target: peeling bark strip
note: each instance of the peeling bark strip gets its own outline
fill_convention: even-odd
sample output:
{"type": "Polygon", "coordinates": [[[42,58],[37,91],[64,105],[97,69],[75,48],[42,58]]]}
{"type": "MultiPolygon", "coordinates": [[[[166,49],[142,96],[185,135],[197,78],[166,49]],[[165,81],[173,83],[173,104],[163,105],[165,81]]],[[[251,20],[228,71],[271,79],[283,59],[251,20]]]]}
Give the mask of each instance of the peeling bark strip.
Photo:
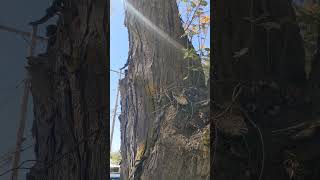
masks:
{"type": "Polygon", "coordinates": [[[206,99],[207,94],[202,70],[192,72],[190,67],[196,68],[201,66],[200,59],[184,59],[182,48],[193,47],[186,37],[180,38],[184,33],[178,14],[178,8],[176,2],[172,0],[127,0],[126,5],[126,16],[125,23],[128,29],[129,35],[128,75],[120,81],[121,104],[122,109],[120,117],[121,129],[121,150],[122,156],[121,177],[126,180],[164,180],[171,180],[206,179],[209,175],[209,165],[208,148],[202,141],[204,131],[208,126],[208,119],[201,120],[196,114],[201,111],[207,115],[209,111],[208,107],[201,107],[194,103],[206,99]],[[185,97],[188,101],[182,104],[174,97],[179,98],[185,97]],[[195,129],[191,124],[197,127],[195,129]]]}
{"type": "Polygon", "coordinates": [[[49,45],[47,54],[40,57],[36,57],[30,58],[28,69],[31,75],[31,89],[34,105],[34,113],[33,134],[36,143],[35,147],[36,159],[37,161],[27,176],[27,180],[93,180],[108,179],[109,160],[108,137],[107,133],[109,118],[107,104],[108,91],[107,86],[108,79],[107,72],[107,59],[109,59],[107,53],[106,33],[107,25],[103,20],[109,10],[108,2],[103,0],[89,1],[91,0],[64,0],[64,8],[58,22],[56,35],[51,38],[56,38],[53,44],[49,45]]]}

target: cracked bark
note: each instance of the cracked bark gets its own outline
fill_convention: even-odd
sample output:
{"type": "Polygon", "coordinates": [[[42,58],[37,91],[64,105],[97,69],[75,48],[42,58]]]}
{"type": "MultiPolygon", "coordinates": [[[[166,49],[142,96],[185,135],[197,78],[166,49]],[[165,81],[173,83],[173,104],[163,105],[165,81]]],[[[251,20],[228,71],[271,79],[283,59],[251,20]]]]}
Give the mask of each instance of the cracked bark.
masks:
{"type": "Polygon", "coordinates": [[[129,35],[129,56],[128,75],[120,81],[121,104],[122,109],[120,117],[121,129],[121,151],[122,155],[121,176],[124,179],[161,179],[173,180],[180,179],[207,179],[209,174],[209,165],[208,148],[202,143],[201,134],[208,126],[208,122],[202,122],[198,116],[192,114],[191,109],[196,113],[201,110],[205,113],[209,112],[208,107],[197,106],[195,102],[206,99],[207,95],[203,71],[191,71],[189,67],[201,67],[200,60],[183,59],[182,47],[192,46],[186,37],[179,38],[184,33],[178,14],[178,9],[175,1],[167,0],[160,1],[152,0],[145,1],[129,0],[126,4],[126,17],[125,22],[129,35]],[[172,96],[182,94],[184,89],[189,104],[184,106],[177,103],[172,96]],[[200,126],[193,129],[187,126],[193,122],[200,126]],[[159,118],[159,122],[155,122],[161,111],[165,111],[163,117],[159,118]],[[141,165],[141,169],[136,169],[135,165],[141,165]]]}
{"type": "MultiPolygon", "coordinates": [[[[222,121],[223,123],[217,123],[211,128],[217,127],[214,142],[218,139],[217,144],[212,143],[212,148],[216,148],[213,169],[213,178],[217,180],[234,179],[240,180],[259,179],[319,179],[319,149],[318,142],[319,132],[317,123],[319,108],[317,95],[319,91],[315,88],[310,88],[310,85],[315,83],[307,79],[305,71],[305,56],[303,44],[295,18],[294,11],[288,0],[271,0],[265,1],[270,17],[262,22],[269,22],[278,23],[280,28],[271,29],[269,39],[269,53],[267,42],[266,29],[258,25],[252,26],[243,19],[252,15],[256,18],[264,13],[260,6],[262,2],[249,0],[243,1],[220,1],[216,0],[214,10],[214,44],[214,70],[211,71],[212,77],[211,81],[214,92],[213,97],[215,105],[211,115],[214,117],[233,101],[232,96],[235,87],[240,81],[243,88],[232,109],[219,118],[212,121],[222,121]],[[243,48],[249,48],[249,52],[236,59],[232,57],[233,53],[243,48]],[[236,135],[231,133],[245,127],[249,132],[236,135]],[[268,57],[272,57],[271,69],[266,72],[266,66],[269,61],[268,57]],[[252,44],[248,47],[247,39],[253,39],[252,44]],[[259,138],[258,127],[262,133],[263,137],[259,138]],[[235,125],[236,120],[242,121],[239,126],[235,125]],[[251,121],[258,126],[252,125],[251,121]],[[235,131],[230,131],[231,127],[235,131]],[[260,145],[263,141],[264,146],[260,145]]],[[[314,72],[319,71],[318,67],[313,67],[314,72]]]]}
{"type": "Polygon", "coordinates": [[[48,57],[35,57],[30,60],[27,68],[31,76],[31,89],[34,105],[34,118],[33,134],[35,141],[36,162],[30,171],[27,176],[27,180],[59,180],[106,179],[109,177],[108,170],[109,152],[107,142],[108,114],[107,103],[107,62],[108,56],[106,52],[107,46],[107,35],[108,24],[103,22],[108,15],[109,8],[106,1],[98,0],[94,1],[86,0],[77,1],[69,0],[65,0],[65,10],[63,10],[57,24],[57,31],[55,44],[48,48],[48,57]]]}

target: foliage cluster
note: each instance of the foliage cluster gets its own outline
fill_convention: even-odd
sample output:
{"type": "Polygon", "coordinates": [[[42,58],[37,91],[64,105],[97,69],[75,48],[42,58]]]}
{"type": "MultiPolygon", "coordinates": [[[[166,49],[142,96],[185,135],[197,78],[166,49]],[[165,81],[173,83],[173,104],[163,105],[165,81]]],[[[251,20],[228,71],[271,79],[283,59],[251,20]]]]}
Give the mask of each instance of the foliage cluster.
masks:
{"type": "Polygon", "coordinates": [[[110,155],[110,159],[111,163],[115,164],[119,164],[121,161],[121,156],[120,152],[111,152],[110,155]]]}
{"type": "MultiPolygon", "coordinates": [[[[210,29],[209,31],[210,25],[210,9],[209,4],[207,0],[177,0],[178,5],[180,13],[180,17],[183,24],[184,31],[185,33],[181,35],[181,37],[186,36],[193,44],[194,49],[188,46],[184,51],[185,55],[184,58],[196,59],[196,58],[200,57],[202,64],[203,69],[207,79],[209,77],[210,57],[210,47],[206,47],[206,43],[210,41],[210,29]]],[[[194,70],[199,70],[197,69],[191,69],[194,70]]]]}

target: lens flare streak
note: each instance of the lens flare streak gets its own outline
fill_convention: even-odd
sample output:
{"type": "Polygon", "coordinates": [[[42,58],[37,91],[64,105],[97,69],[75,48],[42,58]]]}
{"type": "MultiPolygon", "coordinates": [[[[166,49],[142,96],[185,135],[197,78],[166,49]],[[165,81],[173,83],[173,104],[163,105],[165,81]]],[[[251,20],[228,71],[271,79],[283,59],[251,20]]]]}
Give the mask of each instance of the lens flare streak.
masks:
{"type": "Polygon", "coordinates": [[[126,10],[133,15],[141,22],[142,22],[149,28],[153,31],[157,33],[159,36],[165,40],[171,45],[178,49],[183,50],[184,48],[182,45],[177,42],[166,33],[158,27],[147,18],[140,13],[136,8],[127,1],[125,2],[126,8],[126,10]]]}

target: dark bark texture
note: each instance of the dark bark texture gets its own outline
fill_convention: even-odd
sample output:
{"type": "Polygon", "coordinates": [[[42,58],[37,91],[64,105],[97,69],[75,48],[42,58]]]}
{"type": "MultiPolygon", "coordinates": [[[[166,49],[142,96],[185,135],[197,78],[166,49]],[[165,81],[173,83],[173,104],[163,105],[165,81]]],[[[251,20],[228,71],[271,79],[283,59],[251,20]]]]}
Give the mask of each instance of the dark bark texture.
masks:
{"type": "Polygon", "coordinates": [[[34,109],[33,136],[35,140],[35,146],[36,162],[30,171],[27,176],[27,180],[89,180],[108,179],[109,155],[109,148],[107,144],[107,134],[109,114],[108,115],[107,100],[108,93],[107,64],[108,57],[107,50],[107,22],[109,8],[106,1],[102,0],[65,0],[63,9],[58,20],[56,34],[50,38],[47,54],[35,57],[29,57],[29,65],[27,68],[30,75],[31,83],[31,92],[33,97],[34,109]]]}
{"type": "Polygon", "coordinates": [[[161,180],[172,180],[205,179],[209,178],[209,148],[205,142],[209,135],[208,117],[209,107],[204,101],[208,98],[204,80],[204,76],[199,59],[184,59],[182,48],[192,48],[186,37],[180,37],[184,32],[178,14],[177,2],[170,0],[127,0],[126,5],[126,18],[125,23],[128,29],[129,36],[128,75],[120,81],[121,104],[122,109],[120,117],[121,129],[121,151],[122,155],[121,174],[122,179],[161,180]],[[199,68],[198,71],[192,71],[191,68],[199,68]]]}
{"type": "MultiPolygon", "coordinates": [[[[213,88],[211,119],[212,119],[212,146],[213,180],[246,180],[257,179],[261,180],[308,179],[319,179],[319,160],[320,156],[319,135],[319,103],[317,82],[308,78],[305,72],[305,55],[303,43],[293,8],[288,0],[245,0],[241,1],[225,0],[216,0],[214,4],[213,15],[214,39],[214,66],[211,70],[211,88],[213,88]]],[[[315,76],[319,70],[316,66],[312,68],[311,76],[315,76]]]]}

